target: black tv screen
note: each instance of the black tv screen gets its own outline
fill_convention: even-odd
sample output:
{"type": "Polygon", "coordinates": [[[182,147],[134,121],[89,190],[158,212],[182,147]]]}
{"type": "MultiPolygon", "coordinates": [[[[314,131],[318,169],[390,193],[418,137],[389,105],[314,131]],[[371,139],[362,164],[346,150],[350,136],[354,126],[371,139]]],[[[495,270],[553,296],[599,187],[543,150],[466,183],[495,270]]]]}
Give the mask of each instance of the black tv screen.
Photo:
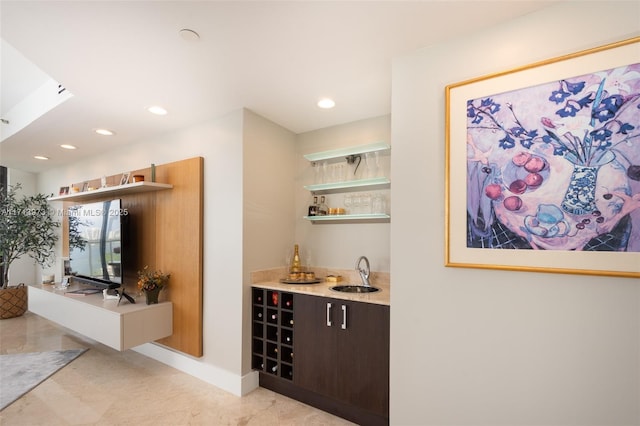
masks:
{"type": "Polygon", "coordinates": [[[89,284],[99,288],[117,288],[123,284],[122,275],[123,246],[122,242],[123,232],[123,218],[127,213],[122,207],[120,198],[107,201],[97,202],[73,206],[68,209],[69,229],[69,264],[73,280],[89,284]]]}

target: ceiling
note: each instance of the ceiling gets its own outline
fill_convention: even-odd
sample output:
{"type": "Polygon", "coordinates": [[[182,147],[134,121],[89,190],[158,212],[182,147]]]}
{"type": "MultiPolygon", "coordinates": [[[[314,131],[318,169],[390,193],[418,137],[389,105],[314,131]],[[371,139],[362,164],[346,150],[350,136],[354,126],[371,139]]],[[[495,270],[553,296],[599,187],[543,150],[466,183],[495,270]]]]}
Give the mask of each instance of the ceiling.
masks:
{"type": "Polygon", "coordinates": [[[0,36],[2,40],[1,117],[12,117],[13,124],[0,124],[4,133],[0,147],[0,164],[33,173],[79,161],[121,146],[221,116],[243,106],[298,134],[303,132],[391,113],[391,67],[393,58],[539,10],[559,1],[392,1],[380,2],[358,1],[196,1],[0,1],[0,6],[0,36]],[[49,78],[63,86],[72,97],[40,116],[18,132],[7,137],[9,127],[22,120],[24,101],[49,78]],[[332,97],[337,105],[331,110],[320,110],[315,103],[322,97],[332,97]],[[158,103],[170,112],[164,116],[153,116],[145,108],[158,103]],[[198,41],[185,40],[178,32],[186,27],[201,35],[198,41]],[[106,138],[92,133],[95,128],[107,128],[117,133],[106,138]],[[78,149],[71,151],[60,149],[59,144],[74,144],[78,149]],[[48,162],[33,159],[36,154],[49,157],[48,162]]]}

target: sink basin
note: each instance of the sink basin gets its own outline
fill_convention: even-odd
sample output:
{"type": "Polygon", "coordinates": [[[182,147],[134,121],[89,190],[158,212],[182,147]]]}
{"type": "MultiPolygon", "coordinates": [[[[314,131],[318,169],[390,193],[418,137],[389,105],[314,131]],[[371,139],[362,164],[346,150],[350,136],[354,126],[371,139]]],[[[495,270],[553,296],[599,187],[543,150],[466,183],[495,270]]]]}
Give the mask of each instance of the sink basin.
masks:
{"type": "Polygon", "coordinates": [[[331,286],[331,290],[348,293],[371,293],[379,291],[381,289],[374,287],[368,287],[360,285],[340,285],[332,287],[331,286]]]}

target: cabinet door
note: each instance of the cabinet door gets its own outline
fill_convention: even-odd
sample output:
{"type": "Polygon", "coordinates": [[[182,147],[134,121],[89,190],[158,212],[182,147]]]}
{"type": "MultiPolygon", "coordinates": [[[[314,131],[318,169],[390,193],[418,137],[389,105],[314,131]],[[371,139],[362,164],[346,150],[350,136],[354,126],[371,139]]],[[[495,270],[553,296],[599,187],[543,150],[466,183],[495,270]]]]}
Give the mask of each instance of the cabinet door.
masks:
{"type": "Polygon", "coordinates": [[[337,308],[335,300],[321,297],[295,294],[294,309],[295,332],[294,347],[296,373],[294,377],[294,383],[303,388],[328,396],[334,396],[337,391],[337,365],[336,352],[337,348],[336,317],[337,308]],[[329,315],[330,325],[327,321],[329,315]]]}
{"type": "Polygon", "coordinates": [[[388,418],[389,384],[389,306],[295,294],[295,356],[296,374],[293,382],[301,387],[336,399],[388,418]]]}
{"type": "Polygon", "coordinates": [[[389,306],[358,302],[351,302],[336,300],[336,311],[339,315],[338,323],[334,328],[338,335],[336,360],[338,367],[337,381],[338,379],[337,397],[351,404],[384,416],[388,416],[389,392],[389,358],[390,310],[389,306]]]}

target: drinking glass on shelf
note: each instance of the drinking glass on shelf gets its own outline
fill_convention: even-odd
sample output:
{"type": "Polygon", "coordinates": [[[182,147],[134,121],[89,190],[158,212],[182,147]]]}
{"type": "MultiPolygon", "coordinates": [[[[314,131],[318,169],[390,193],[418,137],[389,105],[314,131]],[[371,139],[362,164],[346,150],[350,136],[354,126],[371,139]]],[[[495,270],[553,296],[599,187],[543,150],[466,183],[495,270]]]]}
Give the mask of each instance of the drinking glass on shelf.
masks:
{"type": "Polygon", "coordinates": [[[363,214],[370,214],[371,212],[371,194],[369,193],[363,193],[360,200],[361,209],[363,214]]]}
{"type": "Polygon", "coordinates": [[[322,173],[322,169],[320,164],[316,162],[313,163],[314,175],[314,183],[317,184],[321,184],[323,179],[322,173]]]}
{"type": "Polygon", "coordinates": [[[322,164],[322,183],[328,183],[329,181],[329,172],[330,172],[328,163],[326,162],[328,161],[324,161],[322,164]]]}
{"type": "Polygon", "coordinates": [[[352,199],[352,195],[351,194],[347,194],[344,196],[344,200],[345,214],[351,214],[352,199]]]}
{"type": "Polygon", "coordinates": [[[375,214],[385,214],[386,212],[386,200],[384,195],[380,193],[378,193],[373,196],[372,201],[372,212],[375,214]]]}
{"type": "Polygon", "coordinates": [[[376,177],[377,172],[376,171],[376,164],[375,159],[373,155],[373,153],[365,153],[365,160],[366,174],[365,178],[370,179],[376,177]]]}
{"type": "Polygon", "coordinates": [[[343,163],[337,163],[336,165],[335,182],[341,182],[345,181],[345,164],[343,163]]]}
{"type": "Polygon", "coordinates": [[[352,209],[352,214],[359,214],[360,212],[361,199],[359,193],[354,193],[356,194],[353,194],[351,203],[352,209]]]}

